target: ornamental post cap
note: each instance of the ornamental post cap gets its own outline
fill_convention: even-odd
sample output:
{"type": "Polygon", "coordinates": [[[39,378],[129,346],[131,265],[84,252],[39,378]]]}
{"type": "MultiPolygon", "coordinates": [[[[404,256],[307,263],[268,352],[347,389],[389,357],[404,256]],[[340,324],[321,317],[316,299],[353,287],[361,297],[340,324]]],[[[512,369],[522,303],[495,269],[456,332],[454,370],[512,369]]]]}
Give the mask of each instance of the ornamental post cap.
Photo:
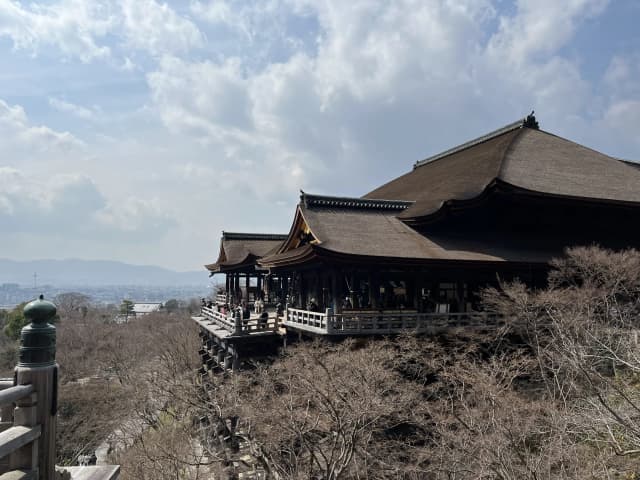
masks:
{"type": "Polygon", "coordinates": [[[49,322],[54,320],[57,310],[54,304],[44,299],[43,295],[40,295],[39,299],[33,301],[26,305],[23,311],[25,318],[31,322],[21,329],[21,344],[19,352],[18,367],[43,367],[55,365],[56,339],[56,328],[49,322]]]}
{"type": "Polygon", "coordinates": [[[54,319],[58,308],[51,302],[44,300],[44,296],[40,295],[38,299],[33,301],[26,305],[23,311],[24,316],[31,322],[38,325],[43,325],[54,319]]]}

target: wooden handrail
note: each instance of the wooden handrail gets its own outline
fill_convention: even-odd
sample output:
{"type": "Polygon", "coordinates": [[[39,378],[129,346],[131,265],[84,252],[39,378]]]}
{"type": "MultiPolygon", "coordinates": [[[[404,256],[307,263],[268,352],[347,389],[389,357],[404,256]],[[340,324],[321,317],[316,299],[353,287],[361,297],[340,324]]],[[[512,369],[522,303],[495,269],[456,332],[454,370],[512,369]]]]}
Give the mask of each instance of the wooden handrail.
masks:
{"type": "Polygon", "coordinates": [[[202,313],[204,313],[206,317],[223,327],[229,329],[233,331],[235,327],[235,323],[233,319],[221,313],[214,309],[206,307],[202,307],[202,313]]]}
{"type": "Polygon", "coordinates": [[[0,391],[0,406],[8,405],[17,401],[29,395],[35,391],[33,385],[18,385],[0,391]]]}
{"type": "Polygon", "coordinates": [[[41,429],[40,424],[32,427],[22,426],[15,426],[5,431],[0,433],[0,458],[4,458],[22,447],[33,442],[39,438],[41,433],[41,429]]]}
{"type": "Polygon", "coordinates": [[[250,323],[246,320],[242,320],[241,324],[237,327],[235,318],[223,314],[214,309],[207,307],[202,307],[201,312],[205,317],[219,326],[233,333],[247,334],[253,332],[257,332],[276,331],[278,327],[277,319],[270,317],[266,323],[261,323],[259,319],[256,323],[250,323]]]}

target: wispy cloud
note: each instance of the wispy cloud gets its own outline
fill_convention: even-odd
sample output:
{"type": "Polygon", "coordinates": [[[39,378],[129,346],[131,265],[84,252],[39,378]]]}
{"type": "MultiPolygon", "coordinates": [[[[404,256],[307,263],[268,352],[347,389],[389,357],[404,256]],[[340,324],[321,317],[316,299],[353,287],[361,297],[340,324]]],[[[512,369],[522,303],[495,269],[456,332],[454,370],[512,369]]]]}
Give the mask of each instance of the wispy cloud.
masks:
{"type": "Polygon", "coordinates": [[[96,114],[96,111],[55,97],[51,97],[47,100],[49,101],[49,105],[60,112],[69,113],[75,116],[83,119],[90,120],[94,118],[96,114]]]}

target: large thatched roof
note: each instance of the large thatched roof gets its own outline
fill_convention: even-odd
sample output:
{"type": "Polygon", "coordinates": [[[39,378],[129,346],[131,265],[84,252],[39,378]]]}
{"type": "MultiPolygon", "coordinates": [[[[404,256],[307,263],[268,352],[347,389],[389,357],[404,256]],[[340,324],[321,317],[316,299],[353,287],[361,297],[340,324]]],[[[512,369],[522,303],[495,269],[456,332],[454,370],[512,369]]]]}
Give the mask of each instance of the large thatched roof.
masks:
{"type": "Polygon", "coordinates": [[[401,213],[398,217],[405,220],[413,220],[434,215],[447,203],[472,200],[495,186],[506,186],[529,193],[549,195],[578,199],[640,204],[640,170],[631,165],[550,133],[526,126],[527,121],[515,123],[435,156],[416,163],[412,171],[366,194],[363,198],[386,198],[415,201],[414,205],[401,213]]]}

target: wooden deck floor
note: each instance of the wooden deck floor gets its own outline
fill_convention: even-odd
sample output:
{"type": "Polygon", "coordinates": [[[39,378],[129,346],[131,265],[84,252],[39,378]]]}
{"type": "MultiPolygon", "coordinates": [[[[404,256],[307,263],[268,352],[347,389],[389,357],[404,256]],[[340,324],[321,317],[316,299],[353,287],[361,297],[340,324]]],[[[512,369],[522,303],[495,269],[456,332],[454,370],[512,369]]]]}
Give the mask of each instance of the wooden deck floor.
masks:
{"type": "MultiPolygon", "coordinates": [[[[244,333],[241,335],[234,335],[234,333],[225,328],[220,326],[206,317],[202,316],[193,316],[192,318],[200,327],[221,339],[226,339],[248,337],[254,338],[257,337],[267,337],[284,334],[285,332],[283,328],[281,328],[277,331],[252,331],[244,333]]],[[[247,324],[251,325],[258,325],[258,316],[254,314],[247,324]]]]}

